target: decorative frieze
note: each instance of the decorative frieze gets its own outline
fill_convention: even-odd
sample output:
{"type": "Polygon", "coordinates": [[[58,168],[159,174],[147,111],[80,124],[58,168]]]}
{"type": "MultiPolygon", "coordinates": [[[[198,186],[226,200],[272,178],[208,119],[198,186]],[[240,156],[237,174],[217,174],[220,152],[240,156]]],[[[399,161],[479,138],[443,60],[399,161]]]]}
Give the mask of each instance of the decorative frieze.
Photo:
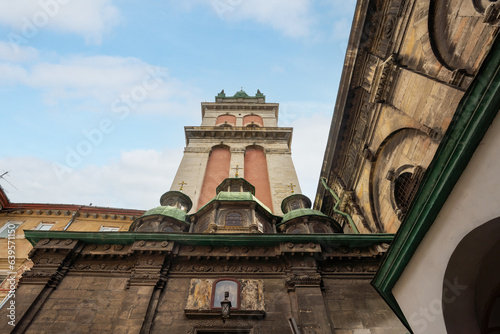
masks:
{"type": "Polygon", "coordinates": [[[274,273],[283,273],[287,267],[282,264],[258,264],[249,262],[249,263],[240,264],[232,263],[227,263],[212,265],[197,263],[173,264],[169,272],[177,274],[182,273],[187,273],[191,274],[196,273],[206,273],[229,274],[237,274],[241,273],[245,274],[274,273]]]}
{"type": "Polygon", "coordinates": [[[396,77],[398,73],[397,56],[393,54],[390,56],[378,67],[370,95],[370,103],[385,103],[390,97],[392,93],[396,77]]]}
{"type": "Polygon", "coordinates": [[[228,258],[241,258],[245,259],[256,258],[272,258],[280,255],[282,253],[274,246],[270,247],[264,246],[260,247],[240,246],[226,246],[222,247],[206,246],[182,245],[178,251],[177,256],[187,257],[188,259],[195,258],[211,258],[215,259],[228,258]]]}

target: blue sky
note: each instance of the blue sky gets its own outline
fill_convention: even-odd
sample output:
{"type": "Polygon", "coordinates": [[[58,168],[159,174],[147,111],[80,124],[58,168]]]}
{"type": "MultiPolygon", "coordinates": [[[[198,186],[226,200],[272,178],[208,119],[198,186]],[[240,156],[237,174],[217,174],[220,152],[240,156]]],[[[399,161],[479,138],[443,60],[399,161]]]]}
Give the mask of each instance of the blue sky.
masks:
{"type": "Polygon", "coordinates": [[[184,141],[183,127],[201,124],[200,102],[214,100],[214,96],[223,89],[231,95],[241,88],[253,96],[258,88],[266,95],[266,101],[280,103],[279,126],[294,126],[292,154],[303,192],[313,200],[336,96],[356,0],[192,0],[176,1],[48,0],[20,1],[0,0],[0,128],[3,144],[0,153],[0,174],[9,171],[0,182],[12,202],[68,203],[143,209],[156,206],[160,195],[169,189],[183,153],[184,141]]]}

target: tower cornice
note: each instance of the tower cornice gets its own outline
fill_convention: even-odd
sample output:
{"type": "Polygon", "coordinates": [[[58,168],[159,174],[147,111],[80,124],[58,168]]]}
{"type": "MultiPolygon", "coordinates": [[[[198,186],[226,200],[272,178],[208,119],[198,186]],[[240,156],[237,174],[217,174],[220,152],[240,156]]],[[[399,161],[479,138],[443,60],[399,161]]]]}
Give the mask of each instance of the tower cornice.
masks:
{"type": "Polygon", "coordinates": [[[228,102],[224,103],[210,102],[205,102],[201,103],[202,117],[205,117],[205,110],[230,111],[230,110],[237,111],[273,111],[276,118],[278,117],[279,107],[279,103],[258,103],[260,104],[252,103],[247,103],[237,101],[239,102],[228,102]]]}
{"type": "Polygon", "coordinates": [[[203,138],[212,139],[251,139],[253,138],[263,140],[286,140],[289,148],[291,143],[293,128],[289,127],[262,127],[264,128],[257,127],[253,128],[247,127],[214,127],[210,126],[206,127],[185,127],[186,145],[189,145],[190,139],[199,139],[203,138]]]}

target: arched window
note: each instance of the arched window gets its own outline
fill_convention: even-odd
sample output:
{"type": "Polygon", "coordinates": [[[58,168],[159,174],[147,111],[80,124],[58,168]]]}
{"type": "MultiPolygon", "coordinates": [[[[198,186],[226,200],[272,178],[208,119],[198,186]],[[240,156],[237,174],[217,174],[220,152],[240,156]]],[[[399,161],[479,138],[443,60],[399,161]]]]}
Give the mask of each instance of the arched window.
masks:
{"type": "Polygon", "coordinates": [[[219,126],[235,126],[236,124],[236,118],[234,115],[224,114],[226,115],[221,115],[217,117],[216,124],[214,125],[219,126]]]}
{"type": "Polygon", "coordinates": [[[242,217],[240,213],[236,212],[231,212],[226,215],[225,224],[225,226],[242,226],[242,217]]]}
{"type": "Polygon", "coordinates": [[[165,226],[164,226],[161,231],[162,232],[175,232],[175,228],[174,230],[173,226],[169,225],[165,226]]]}
{"type": "Polygon", "coordinates": [[[418,189],[418,187],[423,175],[423,168],[419,167],[415,167],[414,172],[404,172],[399,175],[394,181],[394,198],[397,208],[399,211],[399,218],[402,219],[408,210],[418,189]]]}
{"type": "Polygon", "coordinates": [[[231,302],[231,309],[239,309],[240,305],[240,284],[237,280],[229,279],[220,279],[215,281],[212,289],[211,308],[221,308],[221,301],[223,301],[225,292],[229,292],[228,300],[232,301],[231,302]]]}
{"type": "Polygon", "coordinates": [[[314,224],[312,227],[313,233],[328,233],[327,228],[324,226],[322,226],[318,224],[314,224]]]}
{"type": "Polygon", "coordinates": [[[300,209],[300,205],[299,201],[295,201],[291,202],[290,206],[291,210],[295,210],[300,209]]]}
{"type": "Polygon", "coordinates": [[[287,229],[286,233],[289,234],[302,234],[307,233],[305,227],[301,225],[293,225],[287,229]]]}
{"type": "Polygon", "coordinates": [[[246,127],[263,127],[263,121],[261,117],[257,115],[247,115],[243,117],[243,126],[246,127]]]}

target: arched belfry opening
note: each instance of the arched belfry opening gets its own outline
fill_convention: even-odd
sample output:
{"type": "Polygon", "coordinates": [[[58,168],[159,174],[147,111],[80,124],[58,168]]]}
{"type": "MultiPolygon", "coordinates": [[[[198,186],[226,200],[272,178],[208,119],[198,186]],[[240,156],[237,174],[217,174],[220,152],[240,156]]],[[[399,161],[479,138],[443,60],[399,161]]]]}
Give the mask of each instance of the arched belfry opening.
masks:
{"type": "Polygon", "coordinates": [[[272,197],[271,192],[267,162],[265,153],[263,147],[256,145],[252,145],[245,148],[244,168],[244,174],[246,180],[255,186],[256,192],[256,197],[272,211],[273,211],[272,197]]]}
{"type": "Polygon", "coordinates": [[[219,184],[229,176],[231,156],[230,148],[225,145],[218,145],[213,147],[212,147],[207,163],[201,189],[197,208],[200,208],[216,195],[216,189],[219,184]]]}

